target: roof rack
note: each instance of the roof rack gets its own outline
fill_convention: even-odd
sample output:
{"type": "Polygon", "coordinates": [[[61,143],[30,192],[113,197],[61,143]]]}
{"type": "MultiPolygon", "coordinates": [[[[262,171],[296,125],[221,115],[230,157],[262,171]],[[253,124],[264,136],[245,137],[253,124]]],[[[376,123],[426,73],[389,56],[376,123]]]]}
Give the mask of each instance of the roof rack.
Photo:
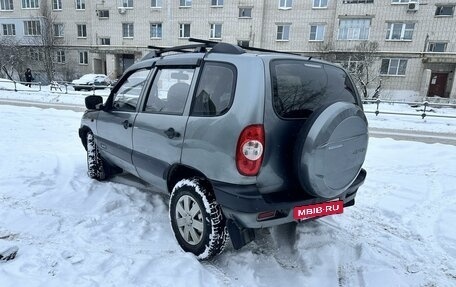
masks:
{"type": "Polygon", "coordinates": [[[291,52],[280,51],[267,49],[252,47],[242,46],[240,45],[238,46],[246,50],[262,52],[278,53],[283,54],[288,54],[301,56],[300,54],[291,52]]]}
{"type": "Polygon", "coordinates": [[[209,47],[213,47],[217,44],[222,42],[218,42],[209,40],[200,39],[196,38],[188,38],[188,41],[191,42],[199,43],[207,45],[209,47]]]}
{"type": "Polygon", "coordinates": [[[143,58],[144,59],[159,57],[164,53],[171,52],[179,52],[184,53],[195,52],[204,53],[209,52],[214,53],[243,54],[247,50],[261,52],[280,53],[284,54],[301,55],[296,53],[279,51],[266,49],[229,44],[227,43],[214,41],[195,38],[191,38],[187,39],[191,42],[195,42],[197,44],[192,44],[176,46],[172,47],[162,47],[150,45],[148,47],[149,49],[153,49],[154,51],[150,53],[143,58]]]}
{"type": "Polygon", "coordinates": [[[183,45],[171,47],[162,47],[150,45],[147,47],[150,49],[154,49],[157,56],[159,56],[164,53],[168,52],[172,52],[172,51],[185,53],[190,52],[206,52],[206,46],[202,44],[190,44],[188,45],[183,45]],[[191,50],[193,51],[188,51],[191,50]]]}
{"type": "Polygon", "coordinates": [[[188,41],[199,43],[205,45],[205,47],[210,48],[211,48],[210,52],[213,53],[217,53],[236,54],[242,54],[246,52],[241,48],[241,47],[227,43],[201,39],[193,38],[189,38],[188,41]]]}

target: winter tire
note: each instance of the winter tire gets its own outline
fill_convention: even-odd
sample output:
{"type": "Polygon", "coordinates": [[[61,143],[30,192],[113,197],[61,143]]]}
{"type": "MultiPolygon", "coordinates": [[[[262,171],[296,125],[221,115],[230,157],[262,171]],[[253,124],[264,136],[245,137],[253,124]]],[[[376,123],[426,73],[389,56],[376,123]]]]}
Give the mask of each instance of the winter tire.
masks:
{"type": "Polygon", "coordinates": [[[86,136],[87,142],[87,158],[88,172],[88,176],[93,179],[100,180],[100,181],[106,179],[108,176],[108,170],[109,168],[103,159],[101,157],[97,145],[96,145],[94,136],[92,132],[88,132],[86,136]]]}
{"type": "Polygon", "coordinates": [[[184,179],[178,182],[174,187],[171,194],[169,211],[171,224],[173,231],[178,242],[184,251],[193,253],[200,259],[208,259],[222,252],[226,243],[228,234],[226,226],[226,221],[221,209],[209,187],[206,186],[202,180],[195,178],[191,179],[184,179]]]}

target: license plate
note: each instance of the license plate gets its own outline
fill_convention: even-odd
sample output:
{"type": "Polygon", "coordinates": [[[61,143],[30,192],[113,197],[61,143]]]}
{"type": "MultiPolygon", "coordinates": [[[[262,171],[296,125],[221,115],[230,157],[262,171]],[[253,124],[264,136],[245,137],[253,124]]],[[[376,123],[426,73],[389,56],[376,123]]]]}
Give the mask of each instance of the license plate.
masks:
{"type": "Polygon", "coordinates": [[[337,201],[333,201],[316,204],[296,207],[294,207],[293,212],[294,219],[306,219],[310,218],[343,213],[343,203],[342,199],[337,201]]]}

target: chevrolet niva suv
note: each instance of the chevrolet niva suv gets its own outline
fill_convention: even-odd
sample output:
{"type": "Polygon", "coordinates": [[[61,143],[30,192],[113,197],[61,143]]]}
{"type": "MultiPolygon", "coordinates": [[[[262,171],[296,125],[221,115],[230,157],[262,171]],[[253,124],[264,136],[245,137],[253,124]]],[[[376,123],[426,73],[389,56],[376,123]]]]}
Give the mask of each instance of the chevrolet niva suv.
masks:
{"type": "Polygon", "coordinates": [[[254,239],[255,229],[334,214],[342,213],[344,208],[353,205],[358,188],[365,181],[366,171],[362,168],[368,144],[368,126],[360,97],[349,74],[339,66],[312,58],[201,40],[190,39],[198,43],[170,48],[153,47],[154,51],[129,68],[114,87],[104,104],[99,96],[86,97],[87,110],[83,115],[79,135],[87,152],[88,176],[103,181],[115,172],[123,171],[134,175],[154,187],[170,193],[169,214],[173,232],[183,250],[193,253],[202,260],[221,253],[229,237],[236,250],[254,239]],[[247,53],[246,49],[255,51],[247,53]]]}

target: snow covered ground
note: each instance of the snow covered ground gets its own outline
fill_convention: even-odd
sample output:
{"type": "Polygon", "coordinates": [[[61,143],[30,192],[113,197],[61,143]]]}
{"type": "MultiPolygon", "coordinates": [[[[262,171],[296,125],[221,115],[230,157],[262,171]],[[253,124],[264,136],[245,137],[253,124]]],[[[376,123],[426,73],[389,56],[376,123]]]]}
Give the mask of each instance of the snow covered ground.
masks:
{"type": "MultiPolygon", "coordinates": [[[[296,226],[284,226],[260,231],[256,240],[237,252],[229,245],[223,254],[211,261],[199,262],[193,255],[182,252],[173,236],[168,220],[166,195],[148,190],[124,177],[103,183],[91,180],[86,175],[85,153],[77,134],[81,113],[71,111],[0,105],[0,252],[12,246],[19,246],[19,252],[15,260],[0,263],[0,286],[284,286],[456,286],[456,278],[456,198],[456,146],[371,138],[365,166],[368,172],[367,180],[358,193],[356,205],[345,210],[343,214],[302,223],[296,226]]],[[[402,125],[388,116],[374,118],[369,122],[394,129],[402,125]]],[[[454,129],[455,120],[448,119],[433,124],[437,130],[454,129]]],[[[406,126],[417,129],[430,123],[418,118],[414,120],[406,126]]],[[[49,93],[42,92],[44,100],[49,97],[49,93]]],[[[27,93],[15,93],[27,99],[27,93]]]]}

